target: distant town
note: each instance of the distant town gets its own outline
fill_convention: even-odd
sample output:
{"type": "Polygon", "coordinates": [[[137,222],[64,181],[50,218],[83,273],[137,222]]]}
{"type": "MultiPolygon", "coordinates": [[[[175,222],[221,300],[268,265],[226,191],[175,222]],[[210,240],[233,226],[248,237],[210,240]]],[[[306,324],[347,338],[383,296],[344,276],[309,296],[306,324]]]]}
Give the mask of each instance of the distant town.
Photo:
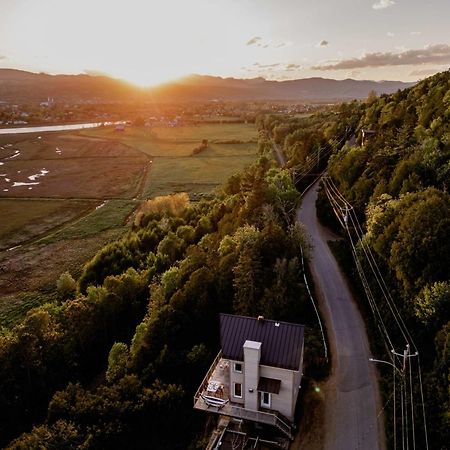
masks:
{"type": "Polygon", "coordinates": [[[253,123],[257,113],[301,115],[329,109],[334,103],[301,103],[266,101],[262,102],[237,102],[215,101],[204,103],[156,104],[129,102],[106,102],[94,100],[71,103],[64,102],[49,96],[46,101],[38,103],[22,104],[14,104],[0,100],[0,128],[33,125],[65,124],[87,122],[108,122],[123,121],[133,125],[150,127],[157,126],[175,127],[187,124],[190,125],[201,122],[222,123],[228,122],[243,123],[253,123]]]}

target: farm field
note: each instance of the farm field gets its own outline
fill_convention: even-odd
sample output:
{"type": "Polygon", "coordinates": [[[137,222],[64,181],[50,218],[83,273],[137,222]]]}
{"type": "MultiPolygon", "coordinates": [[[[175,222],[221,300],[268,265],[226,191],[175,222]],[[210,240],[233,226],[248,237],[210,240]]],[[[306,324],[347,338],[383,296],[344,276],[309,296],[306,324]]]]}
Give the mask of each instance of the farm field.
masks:
{"type": "Polygon", "coordinates": [[[80,273],[83,263],[93,257],[99,248],[126,232],[141,201],[150,197],[178,192],[188,192],[193,200],[211,192],[230,176],[255,160],[257,152],[257,134],[254,126],[245,124],[213,124],[172,128],[128,128],[122,133],[108,127],[74,132],[0,136],[0,215],[9,219],[0,221],[0,326],[11,326],[32,307],[56,297],[55,284],[61,272],[68,271],[76,278],[80,273]],[[208,139],[208,148],[193,156],[193,149],[199,146],[203,139],[208,139]]]}
{"type": "Polygon", "coordinates": [[[158,157],[162,156],[167,157],[190,156],[194,148],[199,145],[203,139],[207,139],[210,144],[214,144],[214,141],[237,140],[244,142],[253,141],[256,150],[256,143],[257,135],[255,126],[252,124],[225,124],[206,124],[191,126],[167,127],[155,127],[151,128],[139,127],[128,128],[123,132],[117,132],[111,128],[99,128],[83,130],[79,132],[80,135],[89,137],[113,140],[117,140],[127,145],[153,157],[158,157]]]}
{"type": "Polygon", "coordinates": [[[141,128],[128,128],[123,134],[109,128],[99,128],[80,131],[80,135],[95,138],[117,140],[150,156],[153,162],[151,172],[143,189],[143,197],[149,197],[168,194],[174,192],[188,192],[194,199],[200,194],[208,193],[221,184],[230,176],[255,160],[257,145],[257,133],[253,124],[235,123],[214,124],[192,126],[141,128]],[[203,139],[208,139],[208,148],[193,156],[193,150],[200,144],[203,139]]]}
{"type": "Polygon", "coordinates": [[[147,164],[148,157],[137,151],[119,143],[91,141],[86,139],[67,139],[71,136],[50,134],[33,138],[25,137],[22,141],[0,145],[0,198],[30,197],[35,198],[110,198],[114,197],[127,198],[135,194],[141,173],[147,164]]]}
{"type": "Polygon", "coordinates": [[[87,201],[71,200],[41,200],[19,199],[2,199],[0,202],[0,216],[9,219],[0,221],[0,251],[5,250],[13,246],[29,240],[56,227],[62,223],[72,220],[80,215],[84,215],[90,210],[95,208],[96,203],[87,201]]]}

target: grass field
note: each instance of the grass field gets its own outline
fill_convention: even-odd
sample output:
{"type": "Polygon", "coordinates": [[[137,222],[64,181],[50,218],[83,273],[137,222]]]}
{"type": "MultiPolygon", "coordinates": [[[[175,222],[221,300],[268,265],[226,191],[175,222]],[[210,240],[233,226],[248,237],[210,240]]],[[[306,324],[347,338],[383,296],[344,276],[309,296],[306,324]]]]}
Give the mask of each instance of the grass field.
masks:
{"type": "Polygon", "coordinates": [[[199,145],[202,140],[206,139],[210,142],[217,140],[239,140],[244,141],[255,140],[257,135],[255,126],[252,124],[208,124],[193,126],[165,127],[143,128],[127,128],[125,132],[117,132],[113,129],[109,128],[99,128],[80,131],[80,135],[105,139],[117,140],[153,157],[162,156],[169,156],[174,157],[191,155],[194,148],[199,145]]]}
{"type": "Polygon", "coordinates": [[[172,192],[187,192],[193,195],[211,192],[233,174],[255,160],[257,146],[256,142],[257,134],[255,126],[251,124],[223,123],[225,124],[205,124],[194,126],[143,128],[129,128],[124,132],[118,132],[110,128],[101,128],[84,130],[79,134],[91,138],[108,139],[121,142],[150,156],[153,162],[151,171],[143,190],[143,197],[149,197],[168,194],[172,192]],[[198,146],[203,139],[207,139],[209,144],[207,150],[193,156],[193,149],[198,146]],[[222,143],[233,141],[238,143],[222,143]]]}
{"type": "Polygon", "coordinates": [[[125,229],[129,218],[134,209],[138,206],[139,202],[131,200],[106,200],[98,206],[89,214],[82,217],[75,222],[46,236],[39,240],[39,244],[47,244],[67,240],[73,240],[87,238],[95,236],[108,230],[117,229],[125,229]]]}
{"type": "Polygon", "coordinates": [[[34,200],[12,199],[4,199],[0,201],[0,216],[9,219],[0,221],[0,251],[21,243],[32,239],[58,226],[86,213],[95,207],[95,203],[91,202],[74,200],[34,200]]]}
{"type": "Polygon", "coordinates": [[[9,219],[0,221],[0,250],[11,249],[0,253],[0,326],[10,326],[19,320],[30,308],[55,297],[55,283],[60,274],[68,269],[77,278],[84,263],[95,255],[99,248],[125,232],[135,210],[143,199],[175,192],[187,192],[194,198],[210,193],[230,176],[255,160],[257,151],[255,126],[245,124],[205,124],[197,126],[149,129],[132,127],[120,134],[111,128],[100,128],[76,132],[27,135],[0,136],[0,215],[9,219]],[[209,140],[208,148],[193,156],[193,151],[204,139],[209,140]]]}
{"type": "Polygon", "coordinates": [[[165,195],[172,192],[187,192],[191,194],[205,193],[209,192],[224,182],[234,173],[240,170],[246,165],[251,163],[255,158],[255,154],[244,153],[239,156],[230,156],[226,157],[216,156],[207,156],[208,150],[194,157],[174,158],[161,157],[154,160],[153,166],[149,180],[145,188],[144,195],[148,197],[153,197],[157,195],[165,195]]]}

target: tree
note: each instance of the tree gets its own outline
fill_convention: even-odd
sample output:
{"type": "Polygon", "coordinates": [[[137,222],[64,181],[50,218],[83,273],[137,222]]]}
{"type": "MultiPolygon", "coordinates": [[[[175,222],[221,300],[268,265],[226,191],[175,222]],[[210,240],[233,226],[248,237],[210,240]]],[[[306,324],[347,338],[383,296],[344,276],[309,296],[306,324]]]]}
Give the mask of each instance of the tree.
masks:
{"type": "Polygon", "coordinates": [[[112,347],[108,357],[108,368],[106,374],[106,378],[109,383],[113,383],[118,380],[122,378],[126,373],[129,354],[128,348],[126,344],[120,342],[116,342],[112,347]]]}
{"type": "Polygon", "coordinates": [[[258,286],[261,273],[261,264],[259,257],[254,248],[249,247],[242,249],[236,265],[233,269],[234,278],[233,283],[235,291],[233,305],[234,311],[238,314],[252,316],[257,315],[258,311],[258,304],[260,293],[258,286]]]}
{"type": "Polygon", "coordinates": [[[376,102],[377,98],[378,99],[376,91],[372,90],[368,93],[368,96],[366,102],[369,105],[371,105],[376,102]]]}
{"type": "Polygon", "coordinates": [[[268,187],[269,198],[275,206],[286,224],[292,223],[294,213],[298,205],[300,199],[300,195],[293,183],[289,170],[271,169],[266,175],[266,179],[268,187]]]}
{"type": "Polygon", "coordinates": [[[70,422],[59,420],[50,426],[44,425],[36,427],[29,433],[23,435],[14,441],[8,446],[8,450],[51,449],[78,450],[82,448],[89,448],[86,444],[84,437],[80,435],[80,431],[76,425],[70,422]]]}
{"type": "Polygon", "coordinates": [[[56,285],[57,287],[57,291],[61,299],[65,300],[70,298],[74,298],[76,293],[76,289],[77,285],[75,280],[73,278],[70,273],[66,271],[66,272],[62,273],[57,281],[56,285]]]}
{"type": "Polygon", "coordinates": [[[429,327],[431,326],[436,329],[440,328],[445,323],[450,319],[450,281],[442,281],[425,286],[414,300],[414,309],[416,317],[429,327]]]}

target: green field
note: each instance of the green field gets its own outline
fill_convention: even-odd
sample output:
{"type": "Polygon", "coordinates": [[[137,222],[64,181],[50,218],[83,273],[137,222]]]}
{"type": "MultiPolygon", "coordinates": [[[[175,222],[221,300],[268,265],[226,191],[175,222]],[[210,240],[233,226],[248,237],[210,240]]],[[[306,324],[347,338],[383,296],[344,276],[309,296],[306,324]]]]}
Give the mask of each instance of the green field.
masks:
{"type": "Polygon", "coordinates": [[[90,210],[95,208],[95,203],[86,201],[68,200],[34,200],[12,199],[4,199],[0,201],[0,217],[8,217],[8,219],[0,221],[0,250],[4,250],[19,243],[30,240],[59,226],[63,223],[73,220],[78,216],[87,214],[90,210]]]}
{"type": "Polygon", "coordinates": [[[84,263],[95,255],[99,248],[127,231],[135,210],[143,199],[175,192],[188,192],[194,200],[212,192],[230,176],[255,160],[257,155],[256,130],[253,125],[224,123],[170,128],[127,128],[125,132],[117,132],[112,128],[100,128],[76,132],[27,135],[0,136],[0,189],[0,215],[9,219],[0,221],[0,250],[12,249],[0,253],[0,327],[13,325],[31,308],[55,297],[55,283],[60,274],[67,270],[77,277],[84,263]],[[37,185],[13,186],[14,182],[29,182],[29,177],[43,169],[48,170],[45,176],[39,177],[37,185]],[[193,151],[204,139],[208,139],[208,147],[200,153],[193,155],[193,151]]]}
{"type": "Polygon", "coordinates": [[[168,194],[172,192],[187,192],[194,195],[211,192],[233,174],[239,171],[244,167],[255,160],[257,148],[256,140],[257,134],[254,124],[225,124],[204,124],[196,126],[192,126],[145,128],[128,128],[123,132],[118,132],[110,128],[103,128],[84,130],[79,134],[92,138],[108,139],[121,142],[148,155],[152,158],[152,167],[143,191],[143,197],[151,197],[168,194]],[[193,155],[193,150],[200,144],[203,139],[208,139],[208,148],[199,154],[193,155]],[[234,141],[238,143],[222,143],[234,141]]]}
{"type": "Polygon", "coordinates": [[[254,161],[255,157],[255,152],[250,153],[244,152],[239,156],[208,156],[209,149],[202,153],[193,157],[176,158],[160,157],[155,159],[153,165],[149,179],[144,192],[147,197],[153,197],[157,195],[165,195],[172,192],[187,192],[191,194],[207,193],[223,183],[234,173],[238,172],[246,165],[254,161]]]}
{"type": "Polygon", "coordinates": [[[191,155],[194,148],[199,145],[202,139],[206,139],[211,143],[216,140],[239,140],[243,141],[256,140],[257,134],[254,124],[242,124],[205,124],[193,126],[165,127],[143,128],[129,127],[123,132],[118,132],[111,128],[102,128],[83,130],[80,135],[97,138],[117,140],[127,145],[151,156],[169,156],[174,157],[191,155]]]}

